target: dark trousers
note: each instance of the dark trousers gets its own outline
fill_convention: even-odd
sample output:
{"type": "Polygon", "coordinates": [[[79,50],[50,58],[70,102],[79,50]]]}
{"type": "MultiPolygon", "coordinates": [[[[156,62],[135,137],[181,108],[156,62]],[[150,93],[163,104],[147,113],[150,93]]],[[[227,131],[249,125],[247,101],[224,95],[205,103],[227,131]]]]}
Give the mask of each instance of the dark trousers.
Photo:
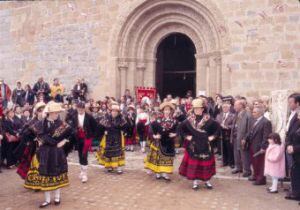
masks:
{"type": "Polygon", "coordinates": [[[256,183],[265,184],[266,182],[266,177],[264,175],[264,168],[265,154],[261,154],[255,157],[252,156],[256,153],[254,153],[251,147],[250,148],[250,153],[251,163],[253,167],[253,176],[255,180],[256,183]]]}
{"type": "Polygon", "coordinates": [[[300,163],[294,162],[292,167],[291,170],[291,178],[292,194],[293,196],[298,197],[300,198],[300,163]]]}
{"type": "Polygon", "coordinates": [[[4,160],[5,158],[7,162],[6,166],[9,167],[15,165],[17,161],[16,160],[13,154],[13,152],[16,148],[18,146],[18,142],[10,142],[4,141],[2,146],[3,146],[2,150],[4,154],[3,153],[4,160]]]}
{"type": "Polygon", "coordinates": [[[230,142],[230,140],[226,139],[221,141],[223,142],[223,163],[224,165],[228,165],[232,166],[234,165],[234,161],[233,146],[230,142]]]}
{"type": "Polygon", "coordinates": [[[83,152],[84,144],[84,139],[79,139],[78,142],[78,147],[79,161],[80,165],[88,165],[88,151],[84,152],[86,153],[83,152]]]}

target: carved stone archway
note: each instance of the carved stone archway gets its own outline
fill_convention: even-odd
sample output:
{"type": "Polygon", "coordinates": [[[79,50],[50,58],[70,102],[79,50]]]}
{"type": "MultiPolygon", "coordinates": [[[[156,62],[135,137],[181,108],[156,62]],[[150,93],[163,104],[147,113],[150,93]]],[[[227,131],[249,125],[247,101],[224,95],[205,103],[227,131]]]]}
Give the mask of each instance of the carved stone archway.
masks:
{"type": "Polygon", "coordinates": [[[122,27],[116,31],[118,35],[116,39],[112,54],[115,59],[115,64],[118,80],[116,81],[117,89],[116,95],[119,96],[127,89],[133,90],[135,86],[155,86],[156,58],[156,52],[160,43],[164,38],[173,33],[181,33],[187,35],[193,42],[196,48],[196,76],[197,90],[203,90],[210,94],[214,94],[222,91],[222,56],[226,51],[228,44],[225,25],[223,22],[221,14],[214,5],[205,1],[195,0],[151,0],[137,6],[122,23],[122,27]]]}

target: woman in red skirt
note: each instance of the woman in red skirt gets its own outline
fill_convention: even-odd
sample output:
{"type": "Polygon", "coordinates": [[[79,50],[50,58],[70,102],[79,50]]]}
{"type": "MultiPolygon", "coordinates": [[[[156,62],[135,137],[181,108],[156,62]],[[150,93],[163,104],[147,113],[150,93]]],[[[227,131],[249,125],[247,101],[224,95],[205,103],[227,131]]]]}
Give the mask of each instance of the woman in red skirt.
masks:
{"type": "Polygon", "coordinates": [[[210,145],[210,141],[213,141],[217,137],[219,133],[220,127],[216,121],[212,120],[206,112],[206,108],[202,99],[195,99],[192,103],[193,108],[190,115],[184,122],[180,124],[179,130],[181,134],[187,141],[185,145],[186,147],[185,153],[181,164],[179,170],[179,174],[185,177],[190,180],[193,180],[193,189],[199,189],[200,180],[205,182],[205,186],[208,190],[213,188],[210,182],[211,177],[216,174],[215,160],[213,152],[210,145]]]}

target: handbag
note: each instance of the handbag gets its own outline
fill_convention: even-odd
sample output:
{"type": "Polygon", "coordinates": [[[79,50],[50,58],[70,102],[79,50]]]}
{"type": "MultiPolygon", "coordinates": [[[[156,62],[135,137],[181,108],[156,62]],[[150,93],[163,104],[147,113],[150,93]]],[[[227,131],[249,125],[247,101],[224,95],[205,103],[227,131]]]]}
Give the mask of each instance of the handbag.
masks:
{"type": "Polygon", "coordinates": [[[11,143],[12,142],[18,142],[19,141],[19,137],[12,135],[8,133],[5,134],[7,141],[11,143]]]}

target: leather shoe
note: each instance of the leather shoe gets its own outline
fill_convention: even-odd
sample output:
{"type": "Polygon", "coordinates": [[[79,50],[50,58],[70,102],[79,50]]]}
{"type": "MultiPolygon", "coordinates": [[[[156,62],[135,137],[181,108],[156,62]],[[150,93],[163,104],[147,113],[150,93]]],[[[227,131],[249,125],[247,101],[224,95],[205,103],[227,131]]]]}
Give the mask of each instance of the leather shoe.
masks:
{"type": "Polygon", "coordinates": [[[266,182],[254,182],[253,185],[259,186],[260,185],[266,185],[266,182]]]}
{"type": "Polygon", "coordinates": [[[56,207],[57,206],[60,205],[61,201],[60,200],[56,201],[55,199],[54,203],[56,207]]]}
{"type": "Polygon", "coordinates": [[[251,173],[249,172],[244,172],[242,176],[246,178],[246,177],[250,177],[251,175],[251,173]]]}
{"type": "Polygon", "coordinates": [[[289,200],[293,200],[300,201],[300,198],[298,197],[296,197],[292,195],[289,195],[285,196],[285,199],[289,200]]]}
{"type": "Polygon", "coordinates": [[[230,173],[235,174],[237,174],[243,172],[240,170],[235,169],[230,173]]]}

